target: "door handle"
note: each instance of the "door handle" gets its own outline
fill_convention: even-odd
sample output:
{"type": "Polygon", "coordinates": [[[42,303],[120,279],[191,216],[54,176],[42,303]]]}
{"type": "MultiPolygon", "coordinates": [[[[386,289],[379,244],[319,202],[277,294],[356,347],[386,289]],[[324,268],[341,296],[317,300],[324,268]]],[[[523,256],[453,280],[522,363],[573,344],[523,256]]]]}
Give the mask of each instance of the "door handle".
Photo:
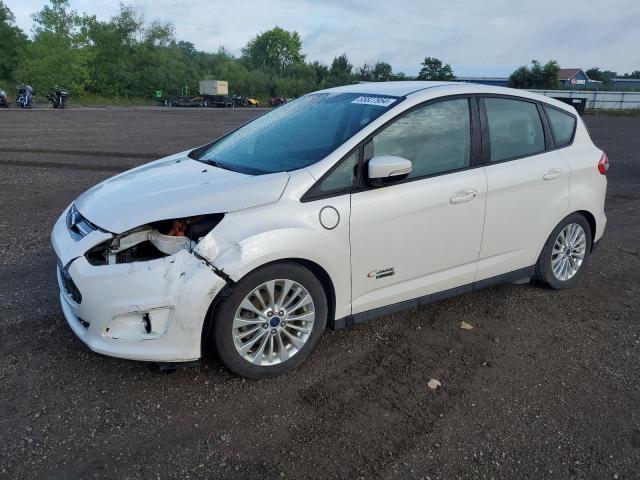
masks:
{"type": "Polygon", "coordinates": [[[466,202],[473,200],[477,195],[477,191],[469,189],[461,191],[459,191],[453,194],[450,198],[450,204],[454,204],[466,202]]]}
{"type": "Polygon", "coordinates": [[[549,170],[543,175],[543,179],[547,181],[552,180],[559,178],[563,174],[563,170],[561,169],[554,168],[549,170]]]}

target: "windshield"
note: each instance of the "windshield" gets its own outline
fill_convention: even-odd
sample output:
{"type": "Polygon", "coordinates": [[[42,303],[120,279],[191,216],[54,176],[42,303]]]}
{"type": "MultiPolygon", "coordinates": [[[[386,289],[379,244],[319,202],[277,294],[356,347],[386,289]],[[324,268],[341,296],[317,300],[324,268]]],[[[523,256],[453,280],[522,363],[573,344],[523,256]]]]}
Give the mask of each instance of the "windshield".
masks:
{"type": "Polygon", "coordinates": [[[399,97],[345,93],[319,93],[307,95],[277,108],[247,124],[213,144],[197,159],[223,168],[249,174],[262,174],[296,170],[316,163],[398,102],[399,97]]]}

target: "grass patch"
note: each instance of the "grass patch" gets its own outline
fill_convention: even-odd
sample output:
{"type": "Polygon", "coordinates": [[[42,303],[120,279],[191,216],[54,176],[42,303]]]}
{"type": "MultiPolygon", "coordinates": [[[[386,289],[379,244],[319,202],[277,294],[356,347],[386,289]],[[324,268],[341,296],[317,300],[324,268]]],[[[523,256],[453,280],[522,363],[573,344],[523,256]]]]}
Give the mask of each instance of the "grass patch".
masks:
{"type": "Polygon", "coordinates": [[[623,116],[640,117],[640,108],[636,108],[634,109],[586,109],[584,113],[586,115],[595,115],[618,116],[623,116]]]}
{"type": "Polygon", "coordinates": [[[81,96],[71,96],[71,102],[72,104],[84,106],[156,106],[160,105],[159,101],[152,98],[145,98],[135,97],[131,98],[117,97],[110,98],[93,95],[83,95],[81,96]]]}

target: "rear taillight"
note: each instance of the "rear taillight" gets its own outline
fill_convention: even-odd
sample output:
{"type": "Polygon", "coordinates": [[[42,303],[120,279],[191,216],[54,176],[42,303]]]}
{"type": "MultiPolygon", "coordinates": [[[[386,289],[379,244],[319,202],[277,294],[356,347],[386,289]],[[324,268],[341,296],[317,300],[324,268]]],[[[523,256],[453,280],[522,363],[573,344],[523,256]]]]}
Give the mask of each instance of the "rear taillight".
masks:
{"type": "Polygon", "coordinates": [[[610,167],[609,159],[608,158],[606,154],[607,153],[603,153],[598,163],[598,170],[602,175],[606,175],[610,167]]]}

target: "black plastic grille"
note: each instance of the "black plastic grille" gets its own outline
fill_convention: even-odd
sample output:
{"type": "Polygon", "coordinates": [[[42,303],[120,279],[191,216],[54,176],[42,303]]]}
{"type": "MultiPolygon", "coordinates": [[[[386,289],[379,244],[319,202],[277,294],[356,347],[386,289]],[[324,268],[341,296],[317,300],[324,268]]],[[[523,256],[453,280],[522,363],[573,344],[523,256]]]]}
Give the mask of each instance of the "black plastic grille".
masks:
{"type": "Polygon", "coordinates": [[[67,294],[71,297],[73,301],[79,304],[82,302],[82,296],[80,292],[67,270],[65,270],[59,263],[59,270],[63,288],[67,294]]]}

